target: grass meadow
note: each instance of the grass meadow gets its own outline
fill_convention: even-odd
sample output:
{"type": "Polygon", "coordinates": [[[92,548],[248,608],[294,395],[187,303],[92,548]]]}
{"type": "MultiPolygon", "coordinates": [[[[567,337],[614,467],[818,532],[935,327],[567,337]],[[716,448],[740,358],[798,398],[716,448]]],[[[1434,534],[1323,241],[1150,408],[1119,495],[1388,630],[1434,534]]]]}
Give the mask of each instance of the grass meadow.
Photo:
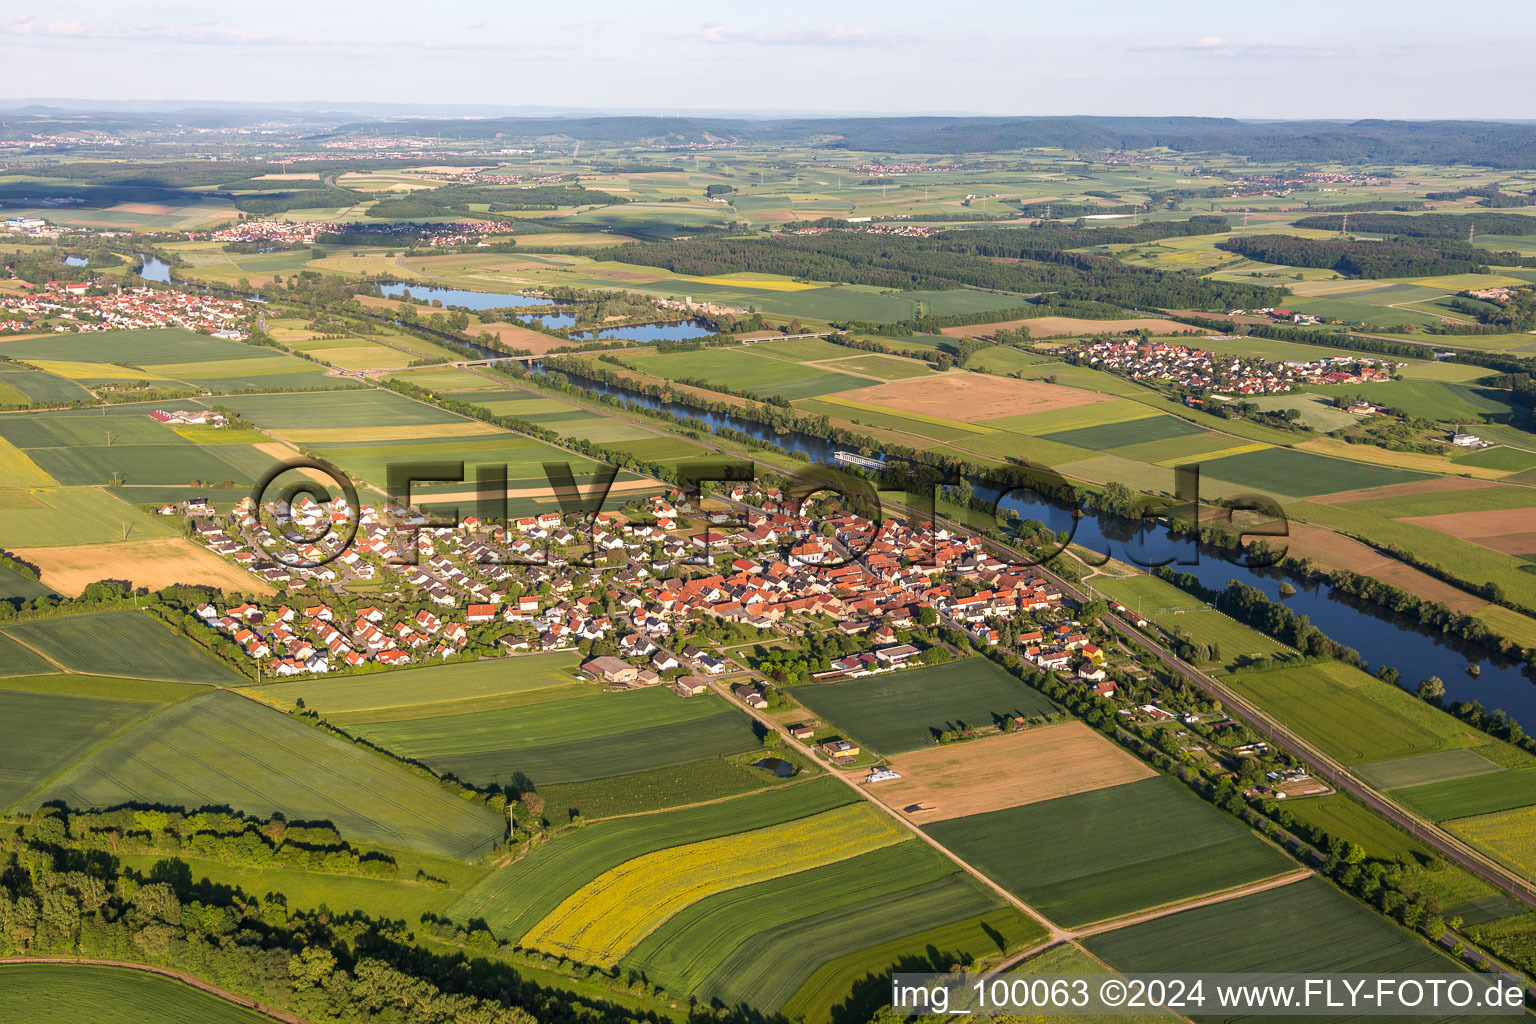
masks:
{"type": "Polygon", "coordinates": [[[1227,684],[1345,764],[1364,764],[1461,747],[1476,747],[1486,742],[1485,736],[1398,688],[1341,663],[1331,662],[1253,672],[1241,671],[1230,675],[1227,684]]]}
{"type": "Polygon", "coordinates": [[[1029,718],[1053,714],[1059,709],[1045,697],[984,658],[975,657],[930,668],[912,669],[826,684],[809,684],[791,688],[795,699],[851,737],[885,754],[897,753],[930,745],[939,732],[962,725],[989,729],[1002,716],[1014,715],[1029,718]]]}

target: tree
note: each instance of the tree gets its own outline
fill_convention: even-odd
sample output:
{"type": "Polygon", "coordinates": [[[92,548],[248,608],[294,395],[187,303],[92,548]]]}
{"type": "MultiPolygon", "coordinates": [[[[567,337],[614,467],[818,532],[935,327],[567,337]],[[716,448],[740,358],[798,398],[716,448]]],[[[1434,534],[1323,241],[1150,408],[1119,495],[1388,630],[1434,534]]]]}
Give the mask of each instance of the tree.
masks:
{"type": "Polygon", "coordinates": [[[1445,690],[1443,681],[1437,676],[1431,676],[1420,683],[1416,690],[1416,695],[1421,699],[1431,703],[1438,703],[1444,698],[1445,690]]]}

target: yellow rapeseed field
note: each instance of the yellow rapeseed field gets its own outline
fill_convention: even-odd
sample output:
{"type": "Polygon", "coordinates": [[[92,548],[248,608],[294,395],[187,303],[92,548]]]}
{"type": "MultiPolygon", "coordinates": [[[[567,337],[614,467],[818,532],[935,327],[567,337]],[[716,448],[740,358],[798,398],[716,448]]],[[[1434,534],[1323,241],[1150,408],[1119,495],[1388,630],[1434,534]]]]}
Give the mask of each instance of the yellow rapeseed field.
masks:
{"type": "Polygon", "coordinates": [[[523,938],[522,944],[600,967],[613,967],[642,939],[683,909],[713,894],[850,858],[910,838],[908,831],[867,804],[853,804],[792,822],[657,851],[629,860],[594,879],[566,899],[523,938]]]}
{"type": "Polygon", "coordinates": [[[156,380],[167,378],[144,370],[131,369],[107,363],[33,359],[27,361],[41,369],[70,380],[97,379],[156,380]]]}
{"type": "Polygon", "coordinates": [[[57,487],[58,483],[21,450],[3,438],[0,438],[0,480],[4,480],[7,487],[57,487]]]}
{"type": "Polygon", "coordinates": [[[1536,814],[1531,807],[1520,807],[1514,809],[1464,818],[1447,823],[1448,829],[1486,850],[1502,861],[1527,877],[1536,877],[1536,814]]]}

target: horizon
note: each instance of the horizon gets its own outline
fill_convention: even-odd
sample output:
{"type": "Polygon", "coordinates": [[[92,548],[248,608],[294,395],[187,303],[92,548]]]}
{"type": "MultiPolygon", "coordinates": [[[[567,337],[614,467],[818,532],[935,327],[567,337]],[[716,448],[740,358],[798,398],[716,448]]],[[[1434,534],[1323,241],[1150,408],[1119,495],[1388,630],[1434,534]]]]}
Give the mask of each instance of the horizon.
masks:
{"type": "Polygon", "coordinates": [[[0,95],[26,95],[66,71],[81,96],[106,96],[126,82],[164,82],[162,96],[175,96],[188,81],[205,88],[206,102],[234,102],[259,91],[275,106],[319,96],[350,97],[327,102],[611,109],[612,96],[632,98],[622,110],[705,110],[866,111],[866,116],[938,116],[926,112],[973,111],[972,116],[1006,116],[1023,106],[1056,117],[1068,108],[1118,111],[1097,116],[1166,116],[1170,108],[1254,120],[1338,120],[1346,99],[1353,119],[1468,120],[1467,108],[1482,105],[1477,120],[1520,120],[1532,74],[1525,59],[1530,31],[1517,4],[1501,0],[1483,13],[1502,30],[1492,39],[1437,38],[1444,11],[1427,3],[1338,5],[1306,0],[1279,26],[1252,12],[1201,4],[1185,10],[1148,9],[1113,0],[1087,25],[1070,9],[1016,11],[976,1],[945,9],[943,18],[911,2],[883,6],[862,0],[830,9],[794,0],[765,22],[697,2],[670,6],[664,20],[605,1],[574,16],[557,11],[511,10],[476,1],[430,20],[392,0],[365,21],[283,0],[258,10],[140,17],[98,0],[76,0],[56,9],[33,8],[0,22],[10,53],[0,76],[0,95]]]}

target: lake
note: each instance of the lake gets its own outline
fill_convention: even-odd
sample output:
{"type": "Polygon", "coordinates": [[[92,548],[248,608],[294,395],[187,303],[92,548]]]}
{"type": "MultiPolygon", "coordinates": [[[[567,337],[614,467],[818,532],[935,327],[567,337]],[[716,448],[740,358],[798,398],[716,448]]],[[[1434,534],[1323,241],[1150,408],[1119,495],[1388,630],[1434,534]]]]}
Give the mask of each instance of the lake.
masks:
{"type": "Polygon", "coordinates": [[[543,297],[509,293],[493,293],[402,283],[380,285],[383,296],[391,298],[401,298],[408,292],[415,301],[426,303],[438,302],[445,306],[457,306],[476,311],[513,307],[555,305],[555,300],[543,297]]]}

